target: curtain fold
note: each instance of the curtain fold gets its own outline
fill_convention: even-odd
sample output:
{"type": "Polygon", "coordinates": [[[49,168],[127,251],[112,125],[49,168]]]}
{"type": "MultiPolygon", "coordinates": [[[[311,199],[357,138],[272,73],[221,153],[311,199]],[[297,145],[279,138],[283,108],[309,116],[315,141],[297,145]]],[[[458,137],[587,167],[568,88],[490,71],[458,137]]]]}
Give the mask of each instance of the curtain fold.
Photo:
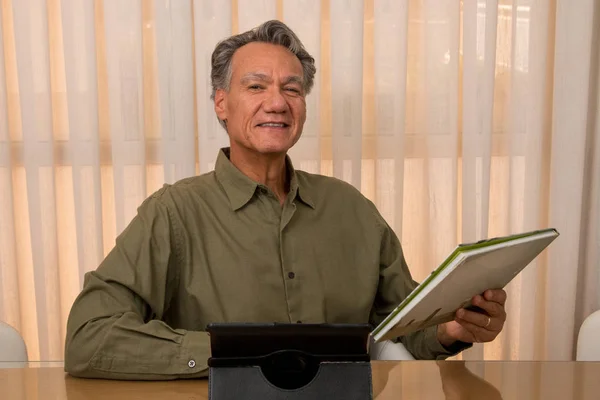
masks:
{"type": "MultiPolygon", "coordinates": [[[[520,175],[523,179],[523,185],[527,190],[527,195],[522,198],[523,230],[532,230],[548,224],[547,211],[548,186],[547,173],[549,166],[549,152],[551,120],[547,117],[551,115],[552,93],[550,84],[553,67],[551,53],[553,46],[554,12],[552,2],[536,1],[529,6],[529,34],[523,34],[530,46],[523,48],[521,58],[528,60],[514,84],[522,86],[520,104],[521,109],[527,111],[518,122],[521,132],[521,149],[526,156],[522,157],[524,170],[520,175]]],[[[537,338],[543,337],[544,331],[541,321],[543,301],[545,254],[532,262],[532,263],[520,276],[513,287],[518,289],[512,291],[513,299],[509,304],[509,309],[520,321],[519,325],[512,327],[510,333],[514,343],[505,351],[512,357],[518,354],[527,359],[539,357],[540,342],[537,338]]],[[[520,150],[514,139],[512,149],[520,150]]],[[[525,7],[521,1],[517,6],[525,7]]]]}
{"type": "Polygon", "coordinates": [[[15,223],[13,199],[14,188],[13,181],[13,172],[11,150],[12,139],[9,133],[9,123],[8,119],[9,109],[7,82],[7,77],[5,69],[5,61],[4,28],[7,23],[6,12],[0,6],[0,188],[9,195],[0,196],[0,292],[0,319],[16,327],[21,328],[20,305],[17,262],[15,223]]]}
{"type": "Polygon", "coordinates": [[[569,360],[574,358],[578,330],[585,317],[600,307],[600,50],[600,4],[593,0],[484,0],[440,2],[436,0],[151,0],[0,0],[0,319],[16,327],[25,338],[31,360],[61,360],[67,315],[88,271],[95,269],[146,197],[166,183],[213,170],[218,150],[229,142],[215,115],[210,80],[211,53],[218,41],[272,19],[281,19],[297,33],[318,66],[315,84],[307,100],[307,116],[303,136],[290,153],[296,168],[343,179],[372,200],[400,238],[414,279],[423,280],[458,243],[553,226],[562,233],[558,240],[508,285],[508,318],[504,331],[493,343],[476,345],[456,358],[471,359],[569,360]]]}
{"type": "Polygon", "coordinates": [[[233,33],[239,33],[244,32],[255,27],[267,20],[277,19],[277,4],[276,0],[237,0],[238,7],[237,11],[238,19],[238,32],[233,33]]]}
{"type": "Polygon", "coordinates": [[[590,88],[590,71],[592,59],[592,26],[595,4],[595,0],[583,0],[575,6],[569,1],[558,1],[556,11],[556,38],[554,56],[553,105],[552,114],[552,135],[550,163],[549,224],[556,227],[563,235],[562,239],[549,249],[546,292],[545,301],[546,311],[545,330],[554,334],[548,335],[543,352],[544,356],[554,359],[564,359],[572,356],[572,349],[561,344],[571,342],[575,332],[574,312],[577,293],[577,273],[579,269],[579,242],[586,239],[580,236],[582,221],[586,220],[588,210],[582,209],[584,183],[584,166],[585,160],[588,118],[595,118],[589,112],[588,104],[594,88],[590,88]]]}
{"type": "Polygon", "coordinates": [[[375,174],[377,191],[375,197],[375,204],[402,241],[403,202],[404,192],[403,187],[405,147],[405,134],[406,114],[397,110],[406,110],[408,42],[408,14],[409,0],[388,0],[378,2],[374,10],[374,92],[375,104],[374,120],[375,130],[368,135],[376,139],[374,154],[377,160],[375,174]]]}
{"type": "MultiPolygon", "coordinates": [[[[461,214],[461,242],[472,242],[488,237],[490,202],[490,191],[493,121],[494,92],[496,80],[496,45],[498,18],[498,5],[496,1],[484,2],[480,1],[464,2],[462,21],[463,32],[462,53],[462,155],[460,164],[462,189],[461,196],[462,207],[461,214]]],[[[480,347],[476,347],[464,358],[482,358],[484,350],[480,347]]]]}
{"type": "Polygon", "coordinates": [[[17,246],[21,248],[21,258],[18,271],[23,273],[19,291],[29,290],[26,302],[27,312],[22,312],[26,335],[33,346],[32,351],[48,357],[57,355],[60,348],[60,322],[53,316],[58,308],[57,302],[60,291],[57,260],[56,213],[52,107],[48,34],[47,5],[46,0],[31,0],[13,3],[13,19],[15,54],[18,77],[19,122],[16,129],[23,146],[23,166],[15,171],[19,182],[16,191],[19,197],[15,204],[22,214],[23,220],[17,221],[17,226],[22,222],[21,233],[30,240],[22,242],[17,241],[17,246]]]}
{"type": "Polygon", "coordinates": [[[155,0],[154,5],[154,18],[156,22],[155,37],[156,43],[155,52],[158,65],[158,111],[156,115],[160,120],[160,140],[157,144],[161,151],[162,161],[164,172],[164,182],[169,183],[194,175],[195,169],[194,91],[193,58],[193,30],[192,5],[188,2],[183,1],[155,0]],[[178,46],[171,45],[178,42],[178,46]]]}
{"type": "Polygon", "coordinates": [[[232,33],[232,3],[218,0],[195,0],[193,4],[194,16],[193,33],[195,64],[196,111],[198,162],[198,173],[205,173],[213,169],[216,161],[218,149],[229,144],[227,135],[220,125],[215,114],[213,104],[210,98],[212,91],[210,76],[211,56],[212,51],[206,49],[214,49],[218,42],[232,33]]]}
{"type": "Polygon", "coordinates": [[[73,205],[65,210],[70,215],[61,219],[75,222],[75,228],[60,227],[58,231],[75,232],[75,235],[58,235],[59,239],[64,239],[59,254],[70,253],[63,264],[73,264],[78,266],[77,274],[64,274],[66,280],[77,277],[76,282],[64,283],[70,290],[70,299],[83,284],[84,273],[94,269],[103,256],[102,215],[102,193],[100,166],[100,146],[98,122],[98,105],[96,43],[94,26],[95,20],[94,3],[68,0],[61,3],[62,42],[64,58],[62,71],[64,75],[67,107],[68,153],[70,161],[64,168],[68,170],[70,163],[71,175],[63,178],[72,186],[72,191],[60,190],[64,195],[58,203],[73,205]]]}
{"type": "Polygon", "coordinates": [[[283,16],[282,21],[292,29],[302,41],[306,49],[314,57],[317,68],[317,73],[314,78],[314,85],[306,101],[306,121],[303,129],[302,138],[290,151],[290,156],[294,161],[294,166],[308,172],[315,173],[321,173],[321,162],[320,121],[321,71],[320,65],[321,59],[321,0],[286,0],[283,4],[283,16]]]}
{"type": "Polygon", "coordinates": [[[331,135],[333,176],[352,184],[356,189],[361,190],[362,119],[363,58],[363,1],[330,0],[330,29],[331,43],[330,47],[331,79],[331,135]]]}

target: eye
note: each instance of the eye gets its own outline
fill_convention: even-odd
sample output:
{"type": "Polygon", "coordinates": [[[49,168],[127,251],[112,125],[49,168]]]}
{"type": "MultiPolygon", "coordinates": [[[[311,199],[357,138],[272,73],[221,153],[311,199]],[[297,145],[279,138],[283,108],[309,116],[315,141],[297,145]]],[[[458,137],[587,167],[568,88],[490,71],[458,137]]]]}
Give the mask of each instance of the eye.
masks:
{"type": "Polygon", "coordinates": [[[286,87],[285,90],[293,93],[300,94],[301,92],[300,90],[294,87],[286,87]]]}
{"type": "Polygon", "coordinates": [[[251,90],[258,90],[262,89],[262,86],[258,84],[253,84],[248,87],[251,90]]]}

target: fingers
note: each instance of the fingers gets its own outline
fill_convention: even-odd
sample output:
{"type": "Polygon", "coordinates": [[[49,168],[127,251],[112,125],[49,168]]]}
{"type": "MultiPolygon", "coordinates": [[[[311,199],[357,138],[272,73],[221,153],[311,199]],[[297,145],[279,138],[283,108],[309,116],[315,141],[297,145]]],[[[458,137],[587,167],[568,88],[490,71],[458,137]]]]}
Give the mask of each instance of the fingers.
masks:
{"type": "MultiPolygon", "coordinates": [[[[465,320],[461,318],[457,318],[456,321],[462,326],[471,334],[474,339],[474,342],[480,343],[493,341],[497,335],[497,333],[484,328],[480,326],[465,320]]],[[[486,318],[485,316],[481,315],[482,317],[486,318]]]]}
{"type": "Polygon", "coordinates": [[[503,322],[496,318],[489,317],[489,316],[481,313],[470,311],[465,309],[461,309],[457,311],[457,322],[464,321],[483,329],[491,331],[495,331],[503,326],[503,322]]]}
{"type": "Polygon", "coordinates": [[[504,290],[500,289],[492,289],[485,291],[484,294],[483,293],[485,300],[498,303],[502,306],[504,306],[506,302],[507,298],[507,294],[504,290]]]}
{"type": "Polygon", "coordinates": [[[506,317],[504,306],[498,302],[486,300],[484,297],[478,295],[473,298],[472,303],[473,305],[478,307],[485,311],[487,314],[493,318],[498,318],[504,321],[506,317]]]}
{"type": "MultiPolygon", "coordinates": [[[[480,310],[480,312],[463,309],[458,310],[456,316],[460,319],[485,330],[494,332],[498,332],[502,330],[506,317],[506,313],[504,307],[500,303],[493,301],[489,301],[480,295],[473,297],[472,304],[480,310]]],[[[502,291],[486,291],[483,296],[491,297],[504,302],[506,301],[506,297],[501,293],[497,293],[502,291]]]]}

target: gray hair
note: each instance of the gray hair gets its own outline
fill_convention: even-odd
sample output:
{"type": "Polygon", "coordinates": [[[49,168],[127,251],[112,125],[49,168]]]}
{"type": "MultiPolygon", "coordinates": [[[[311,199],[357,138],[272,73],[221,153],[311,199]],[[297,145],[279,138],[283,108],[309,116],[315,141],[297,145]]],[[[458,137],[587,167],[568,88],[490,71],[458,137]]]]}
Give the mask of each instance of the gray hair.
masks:
{"type": "MultiPolygon", "coordinates": [[[[229,90],[232,73],[232,59],[236,50],[245,45],[252,42],[261,42],[274,44],[283,46],[293,53],[300,61],[303,69],[303,87],[305,95],[308,95],[314,84],[314,76],[316,72],[315,61],[313,57],[306,51],[301,42],[294,32],[285,24],[277,20],[270,20],[255,28],[240,34],[232,36],[219,42],[212,54],[211,63],[211,78],[212,88],[211,99],[214,100],[217,89],[229,90]]],[[[226,128],[225,122],[220,120],[221,125],[226,128]]]]}

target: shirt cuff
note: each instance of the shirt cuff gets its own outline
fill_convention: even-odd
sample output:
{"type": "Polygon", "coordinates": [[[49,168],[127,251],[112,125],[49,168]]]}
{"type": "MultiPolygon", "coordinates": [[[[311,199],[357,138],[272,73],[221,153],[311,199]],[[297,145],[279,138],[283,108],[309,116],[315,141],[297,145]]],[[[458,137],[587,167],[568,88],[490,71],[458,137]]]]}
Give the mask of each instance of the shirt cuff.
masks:
{"type": "Polygon", "coordinates": [[[204,376],[208,376],[208,360],[211,356],[210,339],[206,332],[188,331],[184,336],[181,346],[181,352],[175,361],[179,364],[176,368],[183,379],[188,375],[193,375],[193,377],[204,376]]]}
{"type": "Polygon", "coordinates": [[[425,339],[425,343],[429,343],[429,349],[432,354],[434,359],[439,360],[443,360],[450,357],[454,356],[467,349],[472,347],[472,343],[468,343],[460,341],[456,341],[450,346],[445,346],[438,341],[437,332],[437,326],[432,326],[434,327],[427,328],[424,333],[425,339]]]}

